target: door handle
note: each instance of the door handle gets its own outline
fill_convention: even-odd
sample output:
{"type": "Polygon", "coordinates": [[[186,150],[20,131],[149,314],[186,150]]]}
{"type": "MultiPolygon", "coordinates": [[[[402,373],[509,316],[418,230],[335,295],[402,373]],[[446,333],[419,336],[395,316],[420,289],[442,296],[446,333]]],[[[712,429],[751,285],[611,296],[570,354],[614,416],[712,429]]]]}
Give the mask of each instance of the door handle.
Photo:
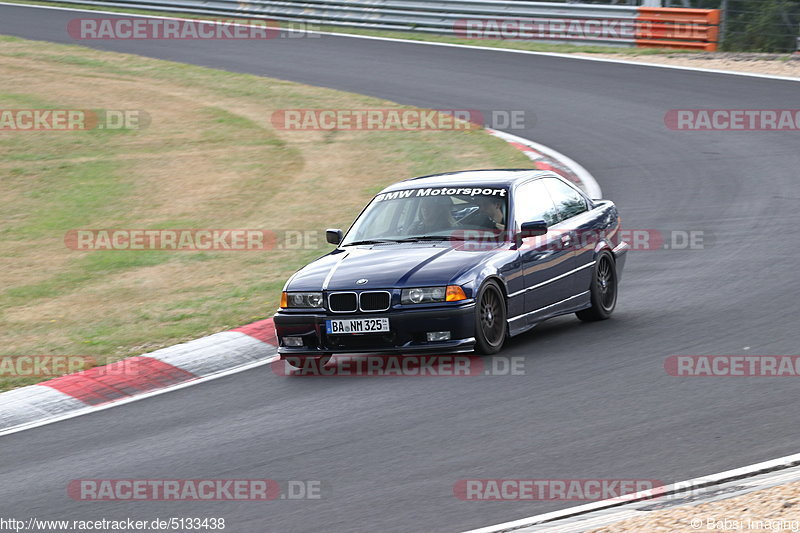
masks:
{"type": "Polygon", "coordinates": [[[566,248],[570,246],[571,244],[571,237],[569,234],[565,234],[561,236],[561,240],[562,246],[566,248]]]}

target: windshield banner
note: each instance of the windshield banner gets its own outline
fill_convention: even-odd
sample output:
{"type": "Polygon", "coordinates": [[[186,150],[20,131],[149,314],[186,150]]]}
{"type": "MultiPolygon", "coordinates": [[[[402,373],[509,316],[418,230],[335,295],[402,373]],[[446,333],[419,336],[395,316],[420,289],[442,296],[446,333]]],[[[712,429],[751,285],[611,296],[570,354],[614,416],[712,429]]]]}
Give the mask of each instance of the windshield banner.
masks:
{"type": "Polygon", "coordinates": [[[503,188],[491,188],[471,187],[465,188],[425,188],[404,190],[378,194],[374,201],[381,201],[413,197],[463,195],[475,196],[479,195],[484,196],[493,196],[506,197],[507,190],[503,188]]]}

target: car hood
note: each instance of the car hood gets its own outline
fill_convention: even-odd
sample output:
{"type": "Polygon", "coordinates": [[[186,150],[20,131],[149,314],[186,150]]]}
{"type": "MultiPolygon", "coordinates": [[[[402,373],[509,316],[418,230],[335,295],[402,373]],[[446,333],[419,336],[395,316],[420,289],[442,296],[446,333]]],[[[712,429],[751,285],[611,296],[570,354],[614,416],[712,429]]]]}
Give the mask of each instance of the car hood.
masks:
{"type": "Polygon", "coordinates": [[[298,291],[320,291],[327,280],[327,290],[382,289],[416,286],[447,285],[465,272],[481,263],[492,252],[460,249],[447,244],[411,243],[368,246],[355,246],[337,250],[309,264],[294,275],[287,284],[287,290],[298,291]],[[360,285],[355,282],[362,279],[368,280],[360,285]]]}

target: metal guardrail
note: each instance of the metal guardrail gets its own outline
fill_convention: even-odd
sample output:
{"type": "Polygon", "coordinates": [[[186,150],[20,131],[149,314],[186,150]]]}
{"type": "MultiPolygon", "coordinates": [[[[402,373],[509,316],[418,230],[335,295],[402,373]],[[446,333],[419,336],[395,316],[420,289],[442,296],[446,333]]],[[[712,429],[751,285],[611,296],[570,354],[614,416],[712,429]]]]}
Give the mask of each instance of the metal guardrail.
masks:
{"type": "Polygon", "coordinates": [[[200,15],[265,19],[312,24],[452,35],[469,39],[506,39],[625,46],[651,46],[715,50],[718,34],[719,10],[686,9],[503,0],[186,0],[57,0],[62,3],[111,7],[121,7],[200,15]]]}

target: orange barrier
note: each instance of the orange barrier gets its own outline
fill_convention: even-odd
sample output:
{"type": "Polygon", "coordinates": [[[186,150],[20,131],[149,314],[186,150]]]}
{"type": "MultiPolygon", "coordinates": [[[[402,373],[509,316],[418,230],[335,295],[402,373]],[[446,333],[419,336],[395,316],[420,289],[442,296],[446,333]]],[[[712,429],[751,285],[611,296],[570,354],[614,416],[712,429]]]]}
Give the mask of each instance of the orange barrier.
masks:
{"type": "Polygon", "coordinates": [[[638,7],[636,42],[636,47],[659,47],[716,51],[719,38],[719,27],[721,18],[720,9],[695,9],[638,7]]]}

